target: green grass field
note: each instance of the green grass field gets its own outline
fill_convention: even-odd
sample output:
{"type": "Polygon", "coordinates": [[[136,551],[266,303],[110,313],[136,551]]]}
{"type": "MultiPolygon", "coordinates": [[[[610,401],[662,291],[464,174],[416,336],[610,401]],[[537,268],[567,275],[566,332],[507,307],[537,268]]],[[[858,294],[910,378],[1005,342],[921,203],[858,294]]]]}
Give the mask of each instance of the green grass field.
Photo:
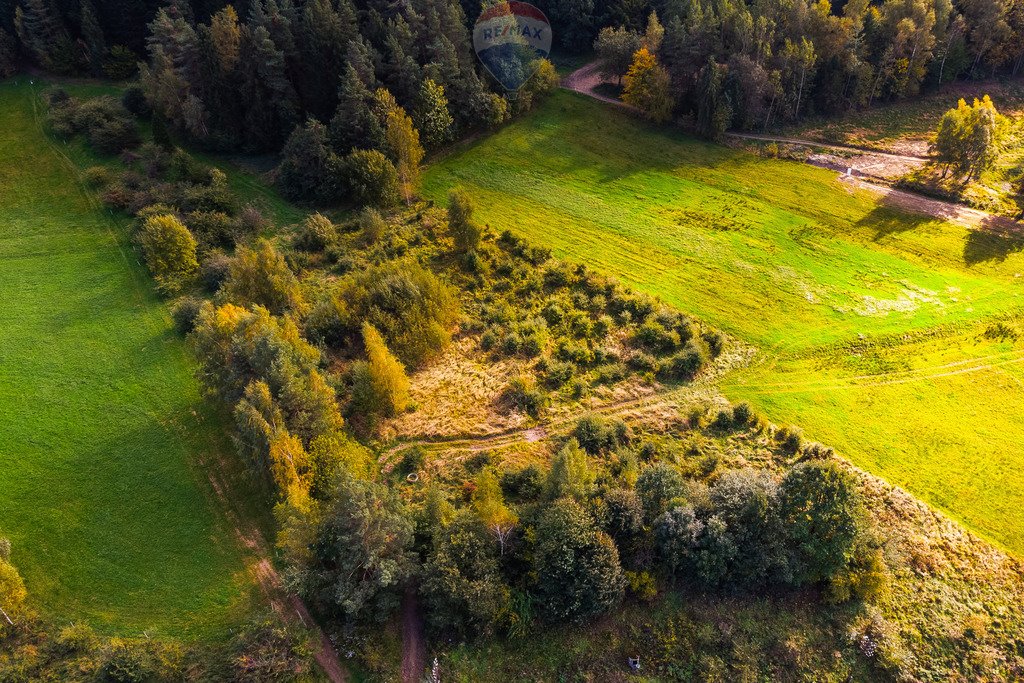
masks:
{"type": "Polygon", "coordinates": [[[901,213],[837,181],[835,173],[791,162],[761,158],[640,124],[627,113],[571,93],[558,92],[536,112],[491,137],[462,147],[427,170],[423,187],[426,196],[442,201],[448,188],[461,183],[477,199],[479,219],[498,230],[509,229],[568,258],[587,263],[706,320],[761,350],[757,364],[726,378],[723,388],[731,398],[750,400],[776,422],[802,424],[810,438],[828,443],[858,464],[892,480],[1015,551],[1024,552],[1024,477],[1016,466],[1024,461],[1024,387],[1021,376],[1022,345],[982,338],[991,318],[1018,314],[1024,302],[1022,243],[973,232],[960,226],[901,213]],[[949,365],[969,359],[971,367],[949,365]]]}
{"type": "MultiPolygon", "coordinates": [[[[126,222],[112,218],[80,184],[73,156],[85,153],[51,141],[42,130],[42,106],[25,80],[0,83],[0,328],[0,534],[13,540],[14,558],[38,607],[62,623],[85,620],[106,632],[163,634],[186,639],[219,637],[251,607],[252,585],[242,551],[200,464],[233,453],[218,420],[201,402],[191,357],[127,241],[126,222]]],[[[237,466],[229,466],[231,479],[240,479],[237,466]]]]}

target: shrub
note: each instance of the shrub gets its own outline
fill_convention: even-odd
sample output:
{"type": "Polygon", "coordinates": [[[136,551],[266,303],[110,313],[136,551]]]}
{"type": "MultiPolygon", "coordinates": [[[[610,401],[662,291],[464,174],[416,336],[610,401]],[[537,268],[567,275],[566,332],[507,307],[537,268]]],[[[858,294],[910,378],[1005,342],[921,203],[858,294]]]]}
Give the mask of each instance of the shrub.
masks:
{"type": "Polygon", "coordinates": [[[439,633],[455,632],[463,636],[487,633],[494,629],[507,609],[511,592],[502,577],[498,549],[485,526],[476,515],[469,511],[463,511],[442,533],[436,534],[432,549],[423,565],[421,587],[429,626],[439,633]]]}
{"type": "Polygon", "coordinates": [[[353,370],[353,402],[356,409],[368,413],[391,417],[400,414],[406,410],[409,400],[409,381],[403,366],[387,347],[381,334],[368,322],[363,322],[362,332],[368,361],[353,370]]]}
{"type": "Polygon", "coordinates": [[[566,338],[561,338],[558,342],[555,351],[555,356],[561,360],[573,363],[577,365],[587,365],[593,362],[594,358],[594,352],[584,343],[578,343],[566,338]]]}
{"type": "Polygon", "coordinates": [[[543,491],[543,474],[537,465],[532,464],[517,470],[504,472],[501,477],[500,482],[502,490],[506,496],[521,502],[536,500],[543,491]]]}
{"type": "Polygon", "coordinates": [[[572,433],[581,447],[589,453],[596,454],[614,449],[628,442],[630,436],[628,426],[620,419],[608,419],[595,414],[582,416],[577,422],[572,433]]]}
{"type": "Polygon", "coordinates": [[[709,331],[701,335],[702,340],[712,357],[715,358],[719,356],[724,347],[725,339],[721,333],[716,331],[709,331]]]}
{"type": "Polygon", "coordinates": [[[311,117],[305,125],[296,126],[281,151],[281,162],[277,169],[277,185],[285,197],[296,200],[330,202],[338,200],[342,196],[344,165],[329,145],[326,126],[311,117]]]}
{"type": "Polygon", "coordinates": [[[647,350],[660,354],[668,353],[675,350],[681,346],[682,340],[678,332],[674,330],[666,329],[662,324],[650,318],[637,328],[632,337],[632,343],[647,350]]]}
{"type": "Polygon", "coordinates": [[[789,426],[779,429],[775,434],[775,441],[782,453],[790,455],[796,455],[800,450],[804,441],[802,428],[794,426],[789,426]]]}
{"type": "Polygon", "coordinates": [[[215,250],[208,253],[202,262],[200,268],[200,279],[205,289],[212,293],[217,291],[230,274],[232,259],[222,251],[215,250]]]}
{"type": "Polygon", "coordinates": [[[270,220],[266,218],[260,208],[253,204],[249,203],[242,207],[237,216],[237,238],[245,238],[261,235],[269,229],[272,225],[270,220]]]}
{"type": "Polygon", "coordinates": [[[232,302],[248,306],[253,305],[262,306],[273,314],[278,315],[290,310],[304,310],[305,303],[298,280],[287,264],[283,256],[268,240],[260,239],[253,248],[243,247],[239,249],[231,264],[229,277],[224,284],[225,296],[232,302]]]}
{"type": "Polygon", "coordinates": [[[532,417],[538,417],[545,404],[545,397],[538,389],[535,382],[531,376],[519,376],[509,382],[502,394],[503,400],[513,407],[526,413],[532,417]]]}
{"type": "Polygon", "coordinates": [[[120,81],[126,80],[134,76],[137,71],[139,60],[138,56],[130,49],[122,45],[115,45],[110,48],[106,57],[103,61],[103,71],[105,76],[111,80],[120,81]]]}
{"type": "Polygon", "coordinates": [[[604,498],[604,529],[615,542],[621,554],[631,558],[644,533],[644,510],[642,501],[635,490],[621,488],[612,490],[604,498]]]}
{"type": "Polygon", "coordinates": [[[359,227],[361,231],[363,241],[368,244],[373,244],[380,240],[384,235],[387,229],[387,224],[381,215],[376,209],[367,207],[360,215],[359,220],[359,227]]]}
{"type": "Polygon", "coordinates": [[[83,179],[90,187],[97,188],[107,187],[112,182],[113,178],[111,171],[107,168],[102,166],[93,166],[86,169],[83,173],[83,179]]]}
{"type": "Polygon", "coordinates": [[[720,410],[716,415],[711,425],[713,429],[723,432],[730,430],[734,425],[732,412],[727,410],[720,410]]]}
{"type": "Polygon", "coordinates": [[[749,404],[745,402],[742,402],[733,406],[732,419],[735,426],[741,428],[749,425],[756,419],[749,404]]]}
{"type": "Polygon", "coordinates": [[[561,499],[543,511],[537,526],[534,565],[537,577],[536,591],[539,605],[548,621],[572,621],[580,623],[613,607],[621,599],[625,585],[617,550],[609,537],[595,529],[592,521],[581,507],[572,499],[561,499]]]}
{"type": "Polygon", "coordinates": [[[546,364],[545,377],[545,381],[547,385],[553,388],[560,388],[569,382],[574,376],[576,369],[574,365],[570,363],[561,361],[551,361],[546,364]]]}
{"type": "Polygon", "coordinates": [[[656,372],[659,367],[658,360],[646,352],[637,352],[630,357],[627,362],[629,367],[640,372],[656,372]]]}
{"type": "Polygon", "coordinates": [[[136,146],[140,140],[135,120],[119,101],[111,97],[101,96],[81,102],[74,110],[73,119],[73,132],[83,133],[94,147],[103,154],[116,154],[125,149],[136,146]]]}
{"type": "Polygon", "coordinates": [[[185,226],[173,215],[166,214],[151,216],[144,221],[138,237],[147,264],[154,276],[161,290],[168,293],[174,293],[181,290],[195,274],[198,269],[195,239],[185,226]]]}
{"type": "Polygon", "coordinates": [[[688,344],[686,348],[669,358],[660,366],[659,376],[666,380],[687,381],[692,379],[699,371],[705,362],[704,354],[694,344],[688,344]]]}
{"type": "Polygon", "coordinates": [[[337,238],[337,229],[329,219],[317,212],[306,217],[302,223],[296,242],[298,248],[308,251],[322,251],[337,238]]]}
{"type": "Polygon", "coordinates": [[[545,484],[545,495],[548,500],[554,500],[564,497],[571,497],[582,503],[587,501],[593,491],[596,477],[590,469],[586,453],[575,440],[570,439],[558,452],[555,456],[545,484]]]}
{"type": "Polygon", "coordinates": [[[657,596],[657,585],[653,576],[649,573],[645,571],[636,572],[626,571],[625,576],[630,594],[644,602],[652,602],[657,596]]]}
{"type": "Polygon", "coordinates": [[[834,462],[805,462],[791,469],[782,480],[779,491],[779,510],[787,536],[790,555],[789,564],[794,584],[800,586],[827,580],[846,567],[863,524],[863,510],[856,482],[853,477],[834,462]]]}
{"type": "Polygon", "coordinates": [[[835,453],[833,449],[816,442],[812,443],[806,444],[802,447],[802,453],[803,457],[809,460],[827,460],[833,457],[835,453]]]}
{"type": "Polygon", "coordinates": [[[684,495],[684,483],[683,478],[678,469],[666,463],[657,463],[642,470],[637,481],[636,490],[642,502],[647,521],[652,521],[668,509],[672,501],[684,495]]]}
{"type": "Polygon", "coordinates": [[[124,90],[121,100],[122,105],[127,111],[136,116],[141,117],[149,117],[152,112],[142,87],[138,85],[131,85],[124,90]]]}
{"type": "Polygon", "coordinates": [[[185,222],[190,230],[202,244],[208,247],[231,247],[234,243],[234,235],[236,228],[236,222],[228,215],[219,211],[193,211],[185,216],[185,222]]]}
{"type": "Polygon", "coordinates": [[[461,188],[455,188],[449,192],[447,209],[449,229],[452,234],[456,250],[462,253],[469,252],[478,249],[482,236],[482,228],[473,220],[474,204],[466,191],[461,188]]]}
{"type": "Polygon", "coordinates": [[[459,306],[453,289],[435,275],[414,261],[390,261],[343,278],[319,305],[310,322],[311,331],[328,343],[333,344],[348,341],[358,331],[362,321],[366,320],[382,333],[388,345],[407,366],[414,367],[437,355],[450,342],[451,330],[460,315],[459,306]]]}
{"type": "Polygon", "coordinates": [[[345,160],[346,181],[353,198],[359,205],[380,208],[388,208],[398,203],[400,197],[398,175],[393,163],[377,150],[354,150],[345,160]]]}
{"type": "Polygon", "coordinates": [[[193,330],[200,311],[203,304],[203,300],[197,297],[187,296],[177,300],[172,308],[172,317],[175,323],[176,329],[182,334],[188,334],[193,330]]]}

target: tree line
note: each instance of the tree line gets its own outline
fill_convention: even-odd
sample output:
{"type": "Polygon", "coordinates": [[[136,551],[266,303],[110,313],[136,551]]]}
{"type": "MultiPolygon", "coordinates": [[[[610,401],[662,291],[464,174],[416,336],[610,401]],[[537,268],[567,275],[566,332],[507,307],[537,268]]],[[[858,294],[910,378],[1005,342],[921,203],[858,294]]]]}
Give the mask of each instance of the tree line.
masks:
{"type": "Polygon", "coordinates": [[[606,75],[625,82],[624,99],[657,121],[684,115],[692,116],[699,132],[715,138],[728,128],[761,129],[814,114],[829,114],[913,95],[961,77],[982,78],[1002,73],[1016,76],[1024,65],[1024,4],[1018,0],[890,0],[877,3],[854,0],[834,5],[828,2],[732,2],[728,0],[673,0],[655,8],[646,21],[635,15],[627,22],[601,29],[593,43],[606,75]]]}

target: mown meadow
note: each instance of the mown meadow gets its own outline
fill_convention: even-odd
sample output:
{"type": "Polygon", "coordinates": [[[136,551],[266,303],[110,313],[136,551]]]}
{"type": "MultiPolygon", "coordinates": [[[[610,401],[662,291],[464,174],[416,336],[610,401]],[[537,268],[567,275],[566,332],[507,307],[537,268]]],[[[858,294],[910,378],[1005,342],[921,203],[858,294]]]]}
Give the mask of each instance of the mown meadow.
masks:
{"type": "Polygon", "coordinates": [[[1020,509],[1024,509],[1024,485],[1015,466],[1024,456],[1024,391],[1017,362],[1024,359],[1013,318],[1021,308],[1022,243],[924,217],[907,215],[839,181],[832,172],[782,160],[767,159],[640,124],[629,113],[562,91],[533,114],[488,138],[465,145],[431,165],[422,184],[426,195],[441,202],[449,185],[461,184],[477,199],[480,219],[499,231],[507,228],[572,260],[584,262],[702,318],[760,350],[752,365],[725,377],[722,386],[729,398],[749,400],[776,422],[803,425],[809,438],[828,443],[853,462],[892,480],[1014,551],[1024,551],[1020,509]]]}
{"type": "Polygon", "coordinates": [[[0,312],[0,536],[8,537],[35,604],[45,613],[66,621],[85,621],[106,633],[170,635],[185,640],[219,637],[250,610],[253,585],[242,548],[208,477],[210,471],[237,486],[245,485],[219,417],[204,406],[194,374],[193,360],[127,239],[127,222],[113,217],[81,182],[78,168],[90,160],[85,149],[55,142],[44,133],[40,86],[23,79],[0,83],[0,298],[5,303],[0,312]]]}

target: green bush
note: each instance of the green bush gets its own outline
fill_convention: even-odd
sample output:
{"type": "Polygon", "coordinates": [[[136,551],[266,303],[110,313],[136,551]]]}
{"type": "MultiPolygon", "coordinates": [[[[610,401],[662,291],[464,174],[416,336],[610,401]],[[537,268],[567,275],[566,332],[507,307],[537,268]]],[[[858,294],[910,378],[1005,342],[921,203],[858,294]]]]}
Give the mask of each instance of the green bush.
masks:
{"type": "Polygon", "coordinates": [[[346,158],[344,165],[347,185],[353,198],[359,205],[380,208],[386,208],[396,205],[400,198],[398,176],[394,164],[378,151],[355,150],[346,158]]]}
{"type": "Polygon", "coordinates": [[[83,179],[90,187],[97,188],[102,188],[107,186],[113,181],[113,175],[109,168],[101,166],[93,166],[86,169],[83,173],[83,179]]]}
{"type": "Polygon", "coordinates": [[[303,250],[315,252],[323,251],[326,247],[337,239],[337,228],[328,218],[317,212],[306,217],[303,221],[296,239],[296,247],[303,250]]]}
{"type": "Polygon", "coordinates": [[[800,450],[804,441],[802,428],[794,426],[788,426],[779,429],[775,434],[775,441],[782,453],[790,455],[796,455],[800,450]]]}
{"type": "Polygon", "coordinates": [[[660,377],[666,380],[685,381],[691,380],[703,366],[706,360],[702,351],[690,342],[686,348],[667,359],[662,363],[658,373],[660,377]]]}
{"type": "Polygon", "coordinates": [[[528,414],[536,419],[546,404],[545,396],[537,387],[532,377],[528,376],[520,376],[511,380],[502,393],[503,400],[509,405],[528,414]]]}
{"type": "Polygon", "coordinates": [[[620,418],[610,419],[594,414],[582,416],[577,422],[573,430],[572,434],[582,448],[593,455],[612,450],[629,442],[630,434],[629,428],[620,418]]]}
{"type": "Polygon", "coordinates": [[[203,300],[197,297],[187,296],[176,301],[172,309],[172,317],[175,323],[176,329],[182,334],[189,334],[193,330],[200,311],[203,304],[203,300]]]}
{"type": "Polygon", "coordinates": [[[185,287],[198,270],[198,262],[196,256],[196,241],[184,224],[173,215],[166,214],[151,216],[145,219],[137,237],[144,253],[145,260],[161,290],[168,293],[175,293],[185,287]]]}
{"type": "Polygon", "coordinates": [[[543,490],[544,476],[538,465],[532,464],[517,470],[503,472],[500,480],[501,488],[506,497],[521,502],[535,501],[541,494],[543,490]]]}

